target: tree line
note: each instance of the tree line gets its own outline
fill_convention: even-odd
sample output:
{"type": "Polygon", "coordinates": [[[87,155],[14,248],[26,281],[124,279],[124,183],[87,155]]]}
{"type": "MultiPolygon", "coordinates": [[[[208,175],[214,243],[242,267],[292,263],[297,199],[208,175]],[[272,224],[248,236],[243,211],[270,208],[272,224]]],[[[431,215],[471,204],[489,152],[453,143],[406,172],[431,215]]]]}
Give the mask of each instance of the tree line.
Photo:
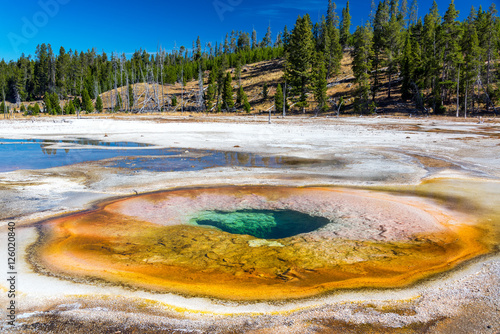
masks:
{"type": "MultiPolygon", "coordinates": [[[[307,108],[320,112],[342,108],[344,96],[335,96],[334,101],[327,96],[328,83],[337,83],[343,57],[349,52],[352,59],[354,110],[363,113],[375,112],[385,97],[389,100],[399,98],[414,105],[416,110],[441,114],[451,110],[464,115],[482,110],[496,113],[496,105],[500,100],[499,69],[500,23],[494,3],[487,9],[472,7],[466,19],[459,21],[453,0],[441,18],[436,1],[424,17],[418,17],[418,0],[381,0],[377,4],[372,0],[370,15],[365,24],[358,26],[352,35],[349,0],[338,17],[335,3],[328,0],[326,14],[317,22],[313,23],[309,15],[299,16],[291,32],[286,25],[273,42],[270,26],[262,40],[258,42],[256,32],[233,32],[227,35],[223,43],[213,45],[209,42],[202,48],[199,37],[190,50],[183,47],[170,52],[160,49],[154,55],[139,49],[129,59],[124,55],[97,53],[95,49],[83,52],[59,50],[59,54],[55,55],[50,45],[38,45],[34,58],[22,56],[16,61],[0,61],[0,86],[4,99],[15,102],[44,99],[44,111],[52,113],[72,113],[76,110],[101,111],[105,108],[99,94],[106,91],[115,91],[107,110],[133,110],[135,102],[134,83],[170,84],[198,80],[199,86],[195,103],[198,110],[215,111],[234,111],[237,107],[249,112],[251,108],[241,82],[241,73],[243,65],[264,60],[283,58],[284,74],[274,96],[276,110],[285,113],[293,106],[305,112],[307,108]],[[59,98],[75,97],[62,108],[59,98]],[[117,87],[126,87],[125,102],[117,87]],[[313,109],[309,108],[314,100],[313,109]]],[[[156,98],[153,108],[164,110],[165,105],[174,106],[178,103],[175,95],[166,102],[156,98]]],[[[261,94],[267,97],[267,84],[261,94]]]]}
{"type": "Polygon", "coordinates": [[[436,1],[423,19],[416,16],[414,6],[409,11],[405,0],[399,6],[397,0],[386,0],[379,2],[373,15],[365,25],[357,27],[352,39],[353,70],[357,87],[355,107],[359,110],[373,110],[377,108],[375,97],[381,88],[380,81],[386,79],[387,98],[391,98],[395,79],[399,79],[401,86],[401,97],[403,101],[412,102],[418,110],[442,114],[451,110],[456,111],[456,115],[462,114],[466,116],[468,112],[477,112],[482,106],[483,110],[496,112],[495,106],[500,100],[499,77],[500,23],[494,3],[486,10],[472,6],[468,16],[462,21],[457,20],[459,14],[452,0],[442,18],[439,13],[436,1]]]}
{"type": "MultiPolygon", "coordinates": [[[[41,44],[37,46],[34,57],[22,55],[19,59],[8,62],[0,60],[0,89],[3,100],[19,105],[24,101],[34,101],[44,99],[43,108],[46,113],[61,114],[63,110],[59,100],[72,98],[71,105],[65,106],[69,112],[79,109],[89,111],[102,111],[105,107],[99,95],[104,92],[116,90],[120,87],[127,87],[127,103],[121,101],[121,94],[112,94],[111,110],[123,110],[126,103],[128,110],[134,109],[134,83],[154,83],[160,85],[180,83],[184,85],[189,81],[203,78],[206,71],[219,72],[216,80],[221,81],[222,73],[230,68],[260,61],[280,58],[283,54],[283,45],[280,32],[272,41],[270,27],[261,42],[257,40],[257,34],[255,30],[251,33],[241,31],[228,33],[223,43],[207,43],[203,47],[199,38],[194,42],[191,51],[183,46],[170,52],[160,49],[151,54],[142,49],[137,51],[129,58],[124,54],[120,55],[113,53],[109,56],[104,52],[100,54],[94,49],[85,52],[67,51],[62,46],[57,55],[50,44],[41,44]],[[91,105],[88,100],[95,100],[95,104],[91,105]]],[[[172,97],[167,103],[174,103],[176,98],[172,97]]],[[[160,110],[165,106],[156,104],[160,110]]]]}
{"type": "MultiPolygon", "coordinates": [[[[354,34],[349,34],[350,18],[348,1],[339,21],[335,11],[335,4],[329,1],[327,15],[314,25],[308,15],[299,17],[291,34],[284,36],[285,64],[284,88],[280,87],[276,107],[286,111],[287,94],[293,104],[305,111],[312,94],[317,105],[316,111],[331,109],[326,96],[327,84],[332,75],[337,75],[343,55],[343,50],[351,53],[355,87],[354,92],[354,111],[367,113],[376,111],[383,91],[388,100],[394,97],[396,85],[400,85],[402,101],[413,103],[418,111],[442,114],[451,109],[456,110],[456,115],[483,110],[496,112],[495,106],[500,100],[499,70],[500,24],[494,2],[487,10],[472,7],[467,18],[462,21],[457,21],[458,13],[452,0],[444,16],[440,16],[436,1],[424,18],[417,17],[418,5],[416,0],[412,0],[410,4],[405,0],[399,4],[398,0],[382,0],[376,6],[373,0],[371,13],[365,24],[356,27],[354,34]]],[[[341,97],[333,105],[340,108],[341,97]]]]}

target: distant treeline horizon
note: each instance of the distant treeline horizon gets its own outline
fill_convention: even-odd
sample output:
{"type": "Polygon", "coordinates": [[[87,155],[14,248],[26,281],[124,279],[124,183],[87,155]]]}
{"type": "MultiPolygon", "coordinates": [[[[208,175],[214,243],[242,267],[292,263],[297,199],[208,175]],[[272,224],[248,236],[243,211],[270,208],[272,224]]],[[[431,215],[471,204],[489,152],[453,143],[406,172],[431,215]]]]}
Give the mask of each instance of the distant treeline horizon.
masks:
{"type": "MultiPolygon", "coordinates": [[[[81,99],[97,100],[100,94],[126,86],[130,92],[133,84],[139,83],[172,84],[200,80],[199,110],[234,110],[245,107],[241,96],[234,104],[232,92],[232,79],[238,79],[243,65],[273,59],[284,58],[284,76],[275,97],[277,109],[288,106],[290,102],[305,111],[312,106],[316,113],[332,109],[326,87],[339,73],[341,62],[347,51],[351,53],[354,78],[354,108],[360,112],[375,112],[380,92],[387,91],[387,98],[393,98],[395,86],[400,85],[400,97],[403,101],[412,102],[417,110],[443,113],[456,103],[457,114],[482,109],[496,112],[495,105],[500,101],[499,77],[500,23],[494,3],[487,9],[471,7],[468,17],[458,22],[458,14],[452,0],[444,16],[440,16],[436,1],[423,17],[417,15],[418,1],[394,0],[372,1],[372,10],[364,25],[357,26],[354,35],[350,33],[351,23],[349,0],[339,16],[336,12],[336,5],[330,0],[326,4],[326,13],[314,24],[309,15],[299,16],[293,29],[289,30],[286,25],[273,41],[270,26],[262,40],[257,40],[257,32],[233,31],[227,34],[224,43],[203,44],[198,37],[190,50],[183,46],[170,52],[160,49],[151,54],[141,48],[132,55],[98,53],[95,48],[87,51],[66,50],[62,45],[56,53],[50,44],[37,45],[34,57],[22,55],[18,60],[0,61],[0,88],[1,98],[19,106],[23,102],[45,99],[43,111],[51,113],[63,113],[67,110],[60,106],[59,100],[78,97],[73,108],[89,111],[103,111],[102,101],[85,105],[81,99]],[[237,68],[234,78],[228,77],[226,73],[229,68],[237,68]]],[[[118,95],[109,110],[134,110],[134,97],[126,96],[127,104],[118,95]]],[[[157,107],[161,112],[166,106],[158,103],[157,107]]]]}

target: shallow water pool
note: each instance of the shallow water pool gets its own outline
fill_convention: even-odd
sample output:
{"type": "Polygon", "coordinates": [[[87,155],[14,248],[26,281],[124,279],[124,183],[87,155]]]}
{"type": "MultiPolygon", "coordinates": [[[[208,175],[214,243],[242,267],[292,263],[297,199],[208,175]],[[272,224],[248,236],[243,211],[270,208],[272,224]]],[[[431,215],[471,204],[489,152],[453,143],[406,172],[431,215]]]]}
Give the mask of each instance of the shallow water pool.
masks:
{"type": "Polygon", "coordinates": [[[70,165],[85,162],[108,160],[101,163],[104,167],[163,172],[176,171],[196,171],[208,168],[230,166],[247,167],[290,168],[302,166],[318,166],[338,163],[333,161],[313,160],[278,156],[268,157],[250,153],[240,152],[228,152],[212,150],[188,150],[180,148],[160,148],[145,144],[126,142],[107,142],[85,139],[66,140],[24,139],[0,139],[0,172],[6,172],[27,169],[42,169],[70,165]]]}

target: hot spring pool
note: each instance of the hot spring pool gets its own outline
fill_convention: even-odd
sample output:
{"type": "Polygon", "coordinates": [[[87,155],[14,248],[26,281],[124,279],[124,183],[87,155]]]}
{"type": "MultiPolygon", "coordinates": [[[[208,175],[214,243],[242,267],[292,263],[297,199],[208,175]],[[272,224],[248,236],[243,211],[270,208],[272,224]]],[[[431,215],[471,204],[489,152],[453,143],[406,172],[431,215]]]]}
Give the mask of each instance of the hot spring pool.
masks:
{"type": "Polygon", "coordinates": [[[163,293],[171,292],[192,296],[204,296],[235,300],[275,300],[309,297],[342,289],[402,287],[442,271],[448,270],[471,258],[490,251],[484,240],[485,230],[469,224],[469,217],[444,208],[422,198],[392,195],[385,192],[336,188],[252,187],[248,186],[174,190],[125,198],[103,203],[91,210],[49,220],[39,224],[40,238],[31,248],[29,258],[37,271],[69,280],[97,282],[163,293]]]}
{"type": "Polygon", "coordinates": [[[202,212],[191,220],[190,223],[201,226],[212,226],[231,234],[237,234],[248,235],[263,239],[278,239],[290,237],[300,234],[314,231],[326,225],[331,222],[327,218],[319,217],[315,217],[301,212],[290,210],[238,210],[233,212],[219,211],[212,211],[202,212]]]}

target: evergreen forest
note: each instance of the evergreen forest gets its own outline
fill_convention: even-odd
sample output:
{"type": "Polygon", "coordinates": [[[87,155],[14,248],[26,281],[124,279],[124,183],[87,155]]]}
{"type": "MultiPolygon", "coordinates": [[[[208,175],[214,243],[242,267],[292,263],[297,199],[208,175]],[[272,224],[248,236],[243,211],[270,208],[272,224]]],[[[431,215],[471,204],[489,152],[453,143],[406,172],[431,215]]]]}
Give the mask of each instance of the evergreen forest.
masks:
{"type": "Polygon", "coordinates": [[[249,88],[243,86],[241,77],[247,65],[270,61],[281,73],[279,81],[259,82],[259,99],[271,102],[275,113],[342,113],[373,114],[381,112],[388,101],[395,101],[411,112],[426,114],[462,116],[484,114],[497,114],[500,101],[500,22],[494,2],[489,8],[471,6],[469,13],[461,20],[452,0],[442,17],[436,1],[429,10],[420,9],[417,0],[385,0],[371,3],[371,12],[362,25],[352,27],[349,3],[338,14],[335,2],[325,0],[325,12],[318,22],[313,22],[308,14],[298,17],[294,27],[286,27],[273,35],[270,26],[262,39],[257,39],[257,32],[231,31],[221,43],[201,43],[199,36],[189,48],[183,46],[170,52],[160,48],[151,54],[141,48],[131,55],[99,52],[95,49],[80,51],[60,47],[56,52],[50,44],[38,44],[33,56],[22,55],[18,60],[0,61],[0,113],[22,112],[28,115],[47,114],[73,114],[83,112],[155,112],[189,110],[197,112],[252,112],[255,99],[249,100],[249,88]],[[335,92],[334,86],[349,80],[350,94],[335,92]],[[168,92],[168,86],[182,86],[182,94],[168,92]],[[189,82],[197,89],[183,91],[189,82]]]}

